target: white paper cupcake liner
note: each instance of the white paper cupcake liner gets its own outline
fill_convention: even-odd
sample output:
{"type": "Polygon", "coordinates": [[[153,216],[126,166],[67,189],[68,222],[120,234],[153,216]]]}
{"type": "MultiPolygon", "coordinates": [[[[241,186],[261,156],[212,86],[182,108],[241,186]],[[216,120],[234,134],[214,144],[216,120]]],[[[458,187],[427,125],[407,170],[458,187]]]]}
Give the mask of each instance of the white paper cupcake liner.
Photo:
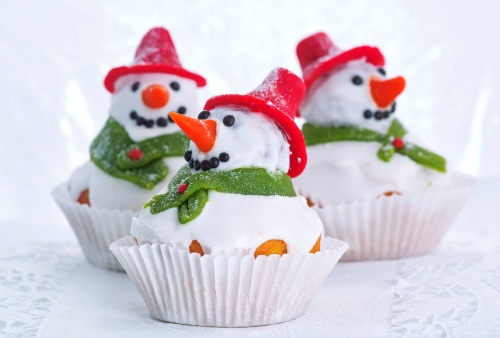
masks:
{"type": "Polygon", "coordinates": [[[360,260],[391,259],[426,254],[436,248],[460,212],[475,187],[475,180],[464,174],[455,174],[452,179],[452,184],[445,188],[433,188],[422,192],[380,197],[372,200],[361,200],[346,204],[328,205],[321,207],[313,206],[323,221],[325,229],[325,235],[337,238],[349,244],[349,250],[341,259],[345,261],[360,260]]]}
{"type": "Polygon", "coordinates": [[[164,244],[149,244],[137,245],[133,236],[128,236],[113,243],[110,248],[116,256],[140,293],[153,317],[163,321],[200,326],[235,327],[243,327],[273,324],[294,319],[302,314],[319,288],[348,247],[346,243],[330,238],[324,238],[320,252],[313,254],[305,254],[260,256],[256,259],[251,255],[241,256],[207,255],[191,254],[187,251],[164,244]]]}
{"type": "Polygon", "coordinates": [[[124,271],[120,264],[109,250],[109,245],[116,240],[130,234],[131,223],[133,216],[137,216],[138,212],[134,212],[130,210],[123,211],[92,207],[72,201],[70,197],[67,183],[63,183],[55,188],[52,192],[53,197],[65,215],[77,238],[87,260],[92,264],[101,268],[120,271],[124,271]]]}

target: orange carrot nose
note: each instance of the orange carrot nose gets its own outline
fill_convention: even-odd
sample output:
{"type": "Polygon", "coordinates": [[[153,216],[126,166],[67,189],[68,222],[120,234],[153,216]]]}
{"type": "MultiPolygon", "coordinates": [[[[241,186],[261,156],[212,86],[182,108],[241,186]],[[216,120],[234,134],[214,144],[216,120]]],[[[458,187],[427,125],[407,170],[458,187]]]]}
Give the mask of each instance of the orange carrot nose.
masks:
{"type": "Polygon", "coordinates": [[[195,143],[199,150],[206,153],[212,149],[215,143],[216,137],[216,128],[217,124],[215,120],[200,120],[196,119],[183,115],[173,112],[169,114],[172,119],[187,136],[195,143]]]}
{"type": "Polygon", "coordinates": [[[386,80],[382,80],[374,76],[372,76],[369,83],[370,87],[371,96],[379,108],[383,108],[387,107],[394,102],[397,96],[404,90],[405,84],[405,80],[403,77],[399,76],[395,78],[386,80]]]}
{"type": "Polygon", "coordinates": [[[153,109],[158,109],[164,107],[168,103],[169,97],[169,93],[165,87],[157,84],[154,84],[149,86],[142,91],[142,99],[145,105],[153,109]]]}

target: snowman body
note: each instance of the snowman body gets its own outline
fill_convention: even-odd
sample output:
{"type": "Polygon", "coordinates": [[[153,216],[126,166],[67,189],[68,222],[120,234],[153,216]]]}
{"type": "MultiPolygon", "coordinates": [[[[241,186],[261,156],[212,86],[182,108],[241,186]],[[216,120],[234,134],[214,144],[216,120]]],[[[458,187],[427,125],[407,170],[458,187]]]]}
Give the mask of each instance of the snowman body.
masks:
{"type": "MultiPolygon", "coordinates": [[[[253,254],[259,245],[269,240],[279,239],[286,242],[288,253],[309,252],[323,231],[322,222],[314,211],[308,207],[305,198],[301,196],[265,196],[227,193],[209,190],[209,199],[199,216],[184,225],[179,222],[178,208],[172,208],[155,214],[151,213],[151,208],[145,207],[138,218],[133,219],[131,234],[142,243],[162,242],[187,248],[194,239],[200,243],[205,253],[242,254],[253,254]]],[[[232,107],[222,107],[214,109],[203,117],[215,120],[217,124],[215,131],[216,139],[209,152],[201,151],[192,141],[186,158],[193,174],[205,170],[198,164],[215,159],[220,159],[216,166],[206,170],[217,171],[229,171],[240,168],[263,168],[271,174],[276,173],[283,175],[289,168],[289,145],[276,125],[262,114],[232,107]]],[[[165,187],[159,194],[165,193],[169,187],[165,187]]]]}
{"type": "MultiPolygon", "coordinates": [[[[168,114],[173,111],[188,115],[198,113],[195,81],[171,74],[157,73],[145,73],[121,76],[115,83],[115,91],[112,96],[109,115],[121,125],[134,142],[139,142],[167,134],[177,133],[181,131],[169,117],[168,114]]],[[[124,179],[113,177],[90,162],[73,175],[70,180],[70,193],[75,201],[83,189],[88,188],[90,205],[107,209],[134,210],[140,210],[145,202],[165,186],[172,177],[185,162],[181,156],[162,158],[169,170],[167,176],[152,189],[147,189],[124,179]]]]}
{"type": "MultiPolygon", "coordinates": [[[[302,175],[293,181],[298,192],[307,197],[314,203],[320,205],[350,202],[354,200],[379,197],[383,194],[397,194],[445,185],[450,181],[449,175],[421,166],[406,156],[395,153],[390,162],[384,162],[376,155],[381,146],[379,142],[339,141],[308,146],[308,164],[302,175]]],[[[387,133],[393,119],[396,108],[395,97],[385,106],[380,106],[380,102],[385,99],[381,89],[386,81],[385,70],[368,63],[362,59],[351,61],[328,73],[314,83],[301,106],[301,115],[310,123],[320,126],[332,127],[337,126],[355,126],[375,131],[383,134],[387,133]]],[[[404,141],[420,145],[425,145],[418,136],[410,132],[404,136],[404,141]]]]}

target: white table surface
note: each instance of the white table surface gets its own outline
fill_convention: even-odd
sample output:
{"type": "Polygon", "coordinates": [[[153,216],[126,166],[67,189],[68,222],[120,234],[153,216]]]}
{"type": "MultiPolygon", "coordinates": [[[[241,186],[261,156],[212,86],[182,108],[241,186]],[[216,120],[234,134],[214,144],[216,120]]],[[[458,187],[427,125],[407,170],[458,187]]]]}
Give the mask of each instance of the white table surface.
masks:
{"type": "Polygon", "coordinates": [[[431,254],[418,257],[396,260],[349,263],[339,263],[303,316],[291,322],[263,327],[238,329],[204,328],[164,323],[151,318],[141,298],[125,274],[98,269],[86,263],[75,241],[60,242],[46,241],[6,245],[4,241],[0,249],[0,336],[81,337],[134,337],[140,334],[148,337],[165,336],[347,336],[483,336],[487,337],[500,336],[500,185],[500,180],[482,181],[460,216],[437,250],[431,254]]]}

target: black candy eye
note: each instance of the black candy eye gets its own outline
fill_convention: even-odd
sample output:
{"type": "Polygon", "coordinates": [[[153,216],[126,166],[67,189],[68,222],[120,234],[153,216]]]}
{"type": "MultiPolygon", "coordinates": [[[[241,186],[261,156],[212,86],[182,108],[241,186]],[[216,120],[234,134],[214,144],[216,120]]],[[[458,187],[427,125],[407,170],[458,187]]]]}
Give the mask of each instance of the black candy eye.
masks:
{"type": "Polygon", "coordinates": [[[140,83],[139,82],[135,82],[131,87],[131,90],[134,92],[136,92],[139,87],[140,83]]]}
{"type": "Polygon", "coordinates": [[[182,106],[180,106],[177,111],[179,114],[185,114],[187,110],[186,107],[182,106]]]}
{"type": "Polygon", "coordinates": [[[199,113],[198,118],[198,119],[202,120],[203,119],[207,119],[210,115],[210,111],[204,110],[203,111],[199,113]]]}
{"type": "Polygon", "coordinates": [[[178,91],[180,88],[180,84],[177,82],[175,81],[170,83],[170,86],[174,91],[178,91]]]}
{"type": "Polygon", "coordinates": [[[360,76],[356,75],[352,77],[352,83],[355,85],[360,85],[363,83],[363,79],[360,76]]]}
{"type": "Polygon", "coordinates": [[[379,68],[377,69],[380,74],[384,76],[386,75],[386,73],[385,69],[381,68],[379,68]]]}
{"type": "Polygon", "coordinates": [[[226,115],[223,119],[224,126],[225,125],[229,127],[232,126],[235,122],[235,117],[232,115],[226,115]]]}

